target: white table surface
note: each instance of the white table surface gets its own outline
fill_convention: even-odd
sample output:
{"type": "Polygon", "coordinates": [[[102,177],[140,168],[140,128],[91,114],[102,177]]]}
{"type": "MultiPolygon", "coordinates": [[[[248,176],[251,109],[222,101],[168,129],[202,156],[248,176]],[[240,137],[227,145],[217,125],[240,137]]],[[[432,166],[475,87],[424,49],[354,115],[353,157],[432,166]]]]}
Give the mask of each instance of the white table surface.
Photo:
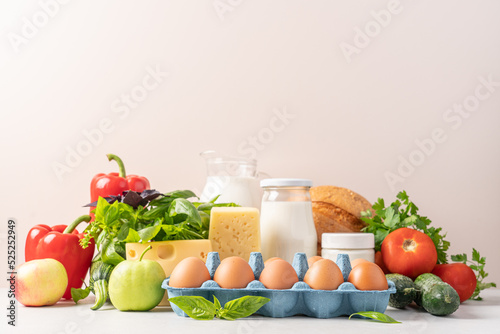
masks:
{"type": "MultiPolygon", "coordinates": [[[[340,333],[418,333],[500,333],[500,289],[490,289],[483,292],[484,301],[465,301],[454,314],[444,317],[433,316],[420,309],[410,307],[400,310],[389,307],[385,313],[403,323],[400,324],[387,324],[366,320],[343,317],[328,319],[319,319],[300,316],[285,318],[272,318],[257,316],[231,321],[217,319],[209,321],[199,321],[178,316],[167,306],[158,307],[148,312],[120,312],[107,302],[99,311],[93,311],[89,308],[93,303],[93,295],[81,301],[76,305],[72,302],[64,301],[48,307],[25,307],[17,303],[16,328],[7,325],[8,318],[4,315],[1,318],[0,333],[69,333],[74,334],[83,333],[87,334],[102,333],[135,333],[139,334],[166,333],[170,334],[175,333],[183,334],[188,333],[246,334],[257,333],[340,333]]],[[[7,288],[0,289],[3,313],[6,314],[7,298],[7,288]]]]}

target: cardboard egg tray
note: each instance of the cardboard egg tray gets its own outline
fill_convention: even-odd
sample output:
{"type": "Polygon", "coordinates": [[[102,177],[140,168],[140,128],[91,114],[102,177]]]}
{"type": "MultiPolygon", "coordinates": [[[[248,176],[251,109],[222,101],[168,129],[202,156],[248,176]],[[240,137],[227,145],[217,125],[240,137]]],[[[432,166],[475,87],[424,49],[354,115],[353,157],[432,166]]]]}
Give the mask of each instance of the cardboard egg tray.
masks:
{"type": "MultiPolygon", "coordinates": [[[[215,271],[220,263],[219,253],[215,252],[210,252],[207,257],[206,265],[212,279],[204,282],[200,288],[175,288],[169,286],[169,277],[162,283],[162,287],[167,290],[169,298],[180,296],[201,296],[213,302],[215,296],[222,305],[231,300],[248,295],[268,297],[270,300],[255,313],[260,315],[279,318],[297,315],[304,315],[319,318],[330,318],[365,311],[386,312],[390,294],[397,292],[393,281],[388,281],[389,290],[375,291],[360,291],[347,281],[351,268],[348,254],[339,254],[336,262],[343,274],[344,282],[335,290],[312,290],[307,283],[302,281],[308,268],[306,253],[296,253],[292,265],[297,273],[299,280],[291,289],[282,290],[268,289],[258,280],[264,267],[261,253],[255,252],[251,253],[249,263],[255,275],[255,280],[249,283],[245,289],[222,289],[213,279],[215,271]]],[[[172,309],[179,316],[188,316],[175,305],[171,304],[172,309]]]]}

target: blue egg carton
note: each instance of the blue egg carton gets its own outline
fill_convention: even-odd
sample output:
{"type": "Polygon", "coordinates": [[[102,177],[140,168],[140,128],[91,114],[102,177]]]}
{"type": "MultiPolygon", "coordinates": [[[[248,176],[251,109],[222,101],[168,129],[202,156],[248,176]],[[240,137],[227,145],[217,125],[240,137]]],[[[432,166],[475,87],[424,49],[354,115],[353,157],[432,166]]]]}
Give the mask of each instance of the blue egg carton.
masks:
{"type": "MultiPolygon", "coordinates": [[[[215,296],[222,305],[231,300],[248,295],[268,297],[270,301],[260,308],[255,314],[278,318],[302,315],[319,318],[331,318],[363,311],[370,311],[385,312],[391,294],[397,292],[393,281],[388,281],[389,288],[385,290],[362,291],[355,288],[347,279],[351,270],[351,265],[347,254],[339,254],[336,262],[344,276],[344,282],[335,290],[313,290],[303,279],[308,269],[306,253],[296,253],[292,265],[298,275],[299,281],[293,285],[291,289],[281,290],[265,288],[259,280],[260,275],[265,266],[260,252],[252,252],[249,259],[249,264],[253,271],[255,279],[242,289],[229,289],[221,288],[213,279],[214,273],[220,263],[220,258],[218,252],[210,252],[207,257],[206,265],[209,271],[211,280],[205,281],[200,288],[175,288],[169,286],[169,277],[162,282],[162,288],[166,289],[169,298],[180,296],[200,296],[213,302],[215,296]]],[[[171,307],[177,315],[187,317],[186,313],[172,303],[171,307]]]]}

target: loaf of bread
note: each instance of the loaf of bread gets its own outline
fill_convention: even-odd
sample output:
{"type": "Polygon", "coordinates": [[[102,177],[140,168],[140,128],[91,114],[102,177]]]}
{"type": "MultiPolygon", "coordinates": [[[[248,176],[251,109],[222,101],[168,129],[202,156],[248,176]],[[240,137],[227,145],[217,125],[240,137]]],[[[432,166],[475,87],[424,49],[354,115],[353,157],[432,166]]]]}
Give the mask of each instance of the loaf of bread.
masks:
{"type": "Polygon", "coordinates": [[[346,232],[359,232],[366,224],[360,219],[361,215],[361,211],[371,210],[373,212],[372,206],[370,202],[360,195],[348,189],[334,186],[318,186],[310,189],[314,221],[317,233],[318,247],[318,255],[321,255],[321,237],[323,233],[346,232]]]}

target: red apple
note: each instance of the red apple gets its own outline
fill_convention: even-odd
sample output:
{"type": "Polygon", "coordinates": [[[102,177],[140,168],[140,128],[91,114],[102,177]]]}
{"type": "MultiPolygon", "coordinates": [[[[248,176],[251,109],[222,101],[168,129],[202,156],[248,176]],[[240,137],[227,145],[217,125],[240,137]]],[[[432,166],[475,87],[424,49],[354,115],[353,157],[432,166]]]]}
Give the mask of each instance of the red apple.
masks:
{"type": "Polygon", "coordinates": [[[19,266],[17,270],[15,295],[17,300],[22,304],[26,306],[39,306],[52,305],[62,298],[67,287],[68,283],[68,277],[65,268],[59,261],[49,258],[43,259],[29,261],[19,266]]]}

